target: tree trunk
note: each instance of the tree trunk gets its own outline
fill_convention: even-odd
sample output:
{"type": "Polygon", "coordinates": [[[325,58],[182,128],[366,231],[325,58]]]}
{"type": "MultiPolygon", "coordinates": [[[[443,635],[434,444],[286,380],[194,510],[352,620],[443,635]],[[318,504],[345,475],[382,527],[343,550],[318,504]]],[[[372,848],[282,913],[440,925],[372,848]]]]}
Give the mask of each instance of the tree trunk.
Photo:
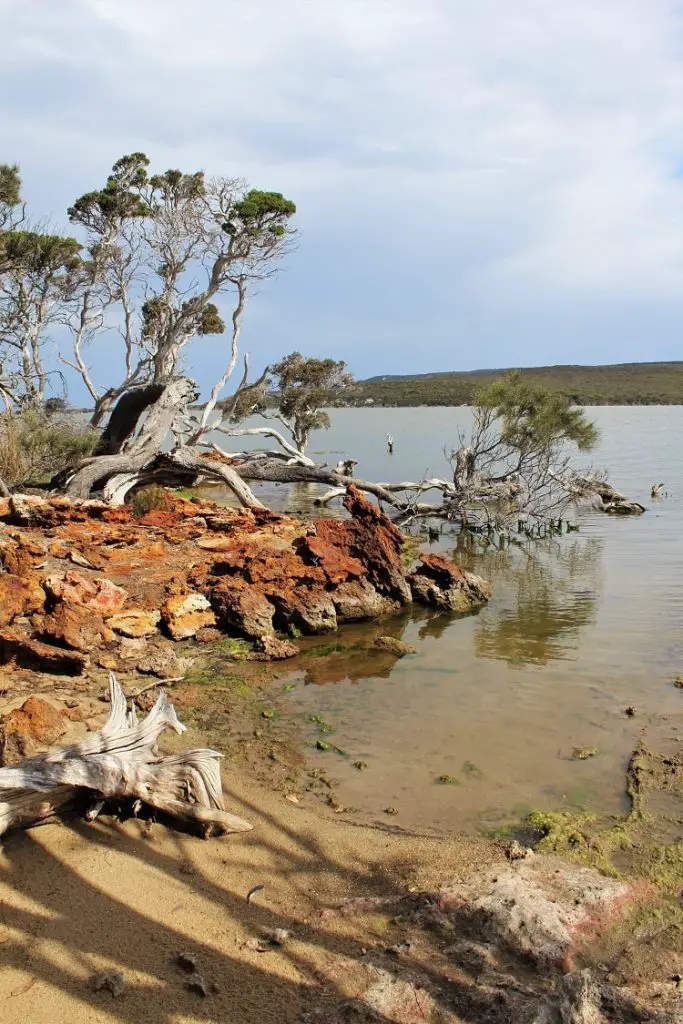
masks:
{"type": "Polygon", "coordinates": [[[187,378],[177,378],[164,385],[150,385],[125,394],[119,399],[97,453],[84,463],[67,484],[66,492],[70,497],[87,498],[94,489],[105,484],[113,477],[119,474],[136,473],[143,469],[161,452],[175,420],[197,396],[195,385],[187,378]],[[146,418],[137,436],[133,437],[141,416],[146,411],[146,418]]]}

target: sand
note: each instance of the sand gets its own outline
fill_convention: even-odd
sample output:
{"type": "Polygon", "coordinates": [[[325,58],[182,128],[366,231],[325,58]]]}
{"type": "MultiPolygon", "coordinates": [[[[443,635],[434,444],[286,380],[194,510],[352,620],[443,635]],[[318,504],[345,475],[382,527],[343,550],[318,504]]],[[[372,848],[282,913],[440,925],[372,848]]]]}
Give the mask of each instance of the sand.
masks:
{"type": "Polygon", "coordinates": [[[353,989],[354,972],[366,970],[363,950],[391,942],[389,914],[328,918],[319,911],[349,897],[400,895],[410,888],[427,889],[463,876],[502,855],[495,845],[472,838],[440,838],[405,835],[354,825],[330,814],[297,806],[243,775],[230,776],[228,807],[255,824],[254,832],[205,841],[153,824],[148,835],[142,821],[121,823],[106,817],[91,825],[75,820],[5,837],[0,856],[0,1019],[4,1024],[124,1022],[131,1024],[188,1024],[199,1021],[226,1024],[290,1024],[312,1009],[335,1004],[353,989]],[[192,954],[205,981],[218,989],[205,998],[187,988],[188,976],[175,961],[182,952],[192,954]],[[128,985],[117,1000],[107,991],[93,992],[89,979],[102,970],[122,971],[128,985]],[[286,944],[261,953],[251,947],[277,927],[293,932],[286,944]],[[248,902],[245,896],[256,884],[264,887],[248,902]]]}

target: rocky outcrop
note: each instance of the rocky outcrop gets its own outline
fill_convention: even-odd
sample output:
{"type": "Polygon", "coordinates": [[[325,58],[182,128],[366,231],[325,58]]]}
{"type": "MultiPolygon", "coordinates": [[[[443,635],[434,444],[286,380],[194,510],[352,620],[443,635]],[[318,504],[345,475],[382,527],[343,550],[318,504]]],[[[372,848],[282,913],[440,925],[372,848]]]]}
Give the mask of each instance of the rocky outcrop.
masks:
{"type": "Polygon", "coordinates": [[[0,501],[0,601],[0,662],[73,673],[82,672],[90,662],[114,671],[144,663],[146,655],[159,665],[166,645],[194,638],[210,640],[215,629],[257,642],[256,657],[291,657],[297,649],[277,636],[331,632],[342,623],[379,618],[417,600],[443,609],[468,610],[489,595],[485,583],[438,556],[424,555],[421,566],[408,578],[402,559],[403,535],[378,507],[350,485],[344,503],[350,518],[305,523],[263,509],[231,510],[198,501],[185,501],[168,492],[168,506],[136,519],[129,507],[110,507],[103,502],[16,496],[0,501]],[[132,655],[123,642],[142,646],[132,655]]]}
{"type": "Polygon", "coordinates": [[[446,611],[465,613],[476,609],[489,600],[491,596],[490,586],[482,577],[466,571],[439,555],[429,554],[420,556],[420,564],[408,577],[408,582],[415,601],[446,611]]]}

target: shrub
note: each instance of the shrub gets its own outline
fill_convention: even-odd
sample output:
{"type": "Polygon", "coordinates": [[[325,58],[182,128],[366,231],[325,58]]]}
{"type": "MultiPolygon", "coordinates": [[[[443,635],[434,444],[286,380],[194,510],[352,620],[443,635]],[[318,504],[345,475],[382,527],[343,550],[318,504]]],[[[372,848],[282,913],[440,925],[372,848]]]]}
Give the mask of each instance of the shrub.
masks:
{"type": "Polygon", "coordinates": [[[91,454],[99,438],[99,434],[86,425],[81,425],[73,415],[49,413],[42,407],[30,407],[18,412],[7,412],[0,414],[0,476],[9,487],[34,483],[41,483],[49,480],[58,473],[76,466],[83,459],[91,454]]]}
{"type": "Polygon", "coordinates": [[[135,518],[142,518],[148,513],[154,510],[163,510],[169,507],[169,496],[166,488],[159,485],[154,484],[138,489],[132,496],[130,500],[130,504],[132,512],[135,518]]]}

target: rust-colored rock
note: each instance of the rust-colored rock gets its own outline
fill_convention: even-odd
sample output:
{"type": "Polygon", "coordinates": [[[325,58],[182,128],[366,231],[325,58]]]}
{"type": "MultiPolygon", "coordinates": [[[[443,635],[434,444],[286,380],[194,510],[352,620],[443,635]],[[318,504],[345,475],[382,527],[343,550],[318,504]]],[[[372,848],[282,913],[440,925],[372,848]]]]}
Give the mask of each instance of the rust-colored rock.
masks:
{"type": "Polygon", "coordinates": [[[161,618],[161,612],[154,610],[148,610],[137,608],[132,608],[123,611],[106,619],[106,626],[125,637],[130,638],[142,638],[150,636],[157,632],[158,624],[161,618]]]}
{"type": "Polygon", "coordinates": [[[45,587],[51,596],[68,604],[83,606],[92,610],[103,617],[112,616],[122,608],[128,596],[127,591],[105,578],[86,577],[74,571],[69,571],[61,575],[53,575],[46,578],[45,587]]]}
{"type": "Polygon", "coordinates": [[[8,625],[18,616],[30,614],[42,610],[45,602],[45,592],[35,577],[21,578],[12,574],[1,574],[0,579],[0,626],[8,625]]]}
{"type": "Polygon", "coordinates": [[[40,748],[53,744],[65,733],[66,727],[64,719],[54,707],[39,697],[30,697],[22,706],[11,711],[0,720],[0,764],[8,766],[36,753],[40,748]]]}
{"type": "Polygon", "coordinates": [[[0,664],[15,663],[20,666],[54,673],[81,674],[87,666],[88,660],[84,654],[53,646],[32,638],[28,634],[16,629],[6,627],[0,630],[0,664]]]}
{"type": "Polygon", "coordinates": [[[241,579],[226,578],[219,581],[211,590],[211,602],[219,624],[223,629],[235,631],[251,638],[259,638],[274,631],[273,624],[274,607],[262,593],[241,579]]]}
{"type": "Polygon", "coordinates": [[[79,605],[70,605],[59,602],[51,614],[43,616],[36,616],[32,621],[38,639],[71,649],[87,652],[98,646],[102,642],[103,620],[90,609],[79,605]]]}
{"type": "Polygon", "coordinates": [[[479,576],[468,572],[439,555],[428,554],[420,556],[420,564],[407,578],[415,601],[424,604],[447,611],[466,613],[479,607],[490,599],[491,593],[490,583],[479,576]]]}
{"type": "Polygon", "coordinates": [[[334,631],[340,623],[378,618],[411,603],[414,599],[459,612],[488,597],[486,583],[443,560],[428,555],[408,581],[401,557],[403,536],[391,521],[353,486],[344,500],[350,519],[305,523],[261,509],[226,509],[201,501],[188,502],[168,492],[168,506],[136,520],[128,507],[111,508],[102,502],[13,497],[0,507],[0,556],[7,574],[0,574],[0,629],[6,630],[0,654],[4,660],[73,672],[81,671],[88,653],[100,667],[125,665],[152,673],[165,658],[161,648],[172,640],[212,641],[223,631],[263,643],[254,656],[261,658],[292,656],[297,648],[274,637],[291,628],[310,634],[334,631]],[[6,632],[13,622],[23,630],[30,615],[31,630],[6,632]],[[64,571],[65,560],[75,561],[83,568],[64,571]]]}
{"type": "Polygon", "coordinates": [[[202,594],[194,592],[169,597],[161,609],[161,616],[171,637],[176,640],[184,639],[192,637],[202,628],[215,626],[216,617],[207,598],[202,594]]]}

